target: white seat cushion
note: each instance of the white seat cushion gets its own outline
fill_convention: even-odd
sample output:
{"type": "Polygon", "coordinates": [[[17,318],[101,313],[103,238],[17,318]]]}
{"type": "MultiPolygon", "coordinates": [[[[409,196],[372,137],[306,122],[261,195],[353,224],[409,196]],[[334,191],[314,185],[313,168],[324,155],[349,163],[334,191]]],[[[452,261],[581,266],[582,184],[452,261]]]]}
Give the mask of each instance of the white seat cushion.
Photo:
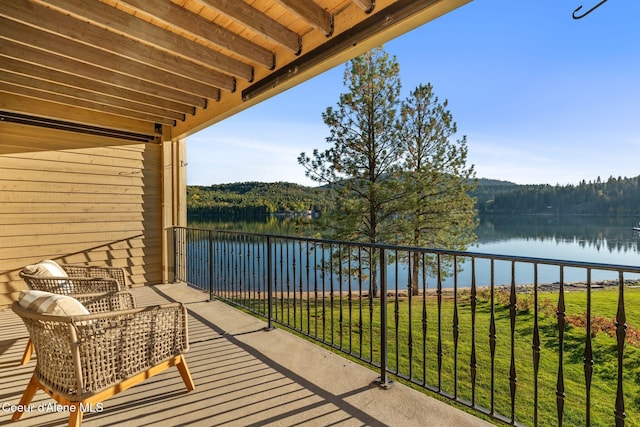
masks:
{"type": "Polygon", "coordinates": [[[74,298],[69,296],[34,290],[21,290],[18,304],[28,310],[43,314],[64,315],[81,315],[90,313],[79,301],[74,298]]]}

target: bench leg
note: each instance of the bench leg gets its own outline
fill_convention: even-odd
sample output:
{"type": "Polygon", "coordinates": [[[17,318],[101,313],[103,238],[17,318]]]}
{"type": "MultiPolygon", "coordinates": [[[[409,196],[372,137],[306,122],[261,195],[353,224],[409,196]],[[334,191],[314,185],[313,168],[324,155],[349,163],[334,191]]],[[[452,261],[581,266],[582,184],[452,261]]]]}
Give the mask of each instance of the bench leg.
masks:
{"type": "Polygon", "coordinates": [[[70,413],[69,421],[68,426],[71,427],[80,427],[82,422],[83,414],[81,410],[80,405],[77,403],[73,403],[71,406],[72,409],[70,413]]]}
{"type": "Polygon", "coordinates": [[[29,338],[21,360],[20,364],[23,365],[27,364],[30,360],[31,359],[34,348],[31,338],[29,338]]]}
{"type": "Polygon", "coordinates": [[[179,356],[180,359],[176,365],[178,369],[188,391],[191,391],[195,389],[195,385],[193,381],[189,370],[185,360],[184,355],[179,356]]]}
{"type": "MultiPolygon", "coordinates": [[[[39,381],[33,375],[19,403],[19,408],[24,408],[31,403],[39,387],[39,381]]],[[[12,421],[18,420],[22,416],[23,412],[22,410],[17,410],[12,416],[12,421]]]]}

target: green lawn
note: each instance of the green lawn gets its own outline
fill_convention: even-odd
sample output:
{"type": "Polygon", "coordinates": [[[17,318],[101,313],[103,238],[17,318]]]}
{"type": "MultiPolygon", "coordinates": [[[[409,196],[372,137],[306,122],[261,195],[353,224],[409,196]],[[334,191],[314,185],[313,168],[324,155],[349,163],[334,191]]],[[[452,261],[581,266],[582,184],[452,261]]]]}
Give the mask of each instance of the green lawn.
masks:
{"type": "MultiPolygon", "coordinates": [[[[493,312],[495,323],[495,356],[492,363],[489,334],[492,310],[488,292],[480,291],[475,316],[476,386],[473,394],[470,364],[472,345],[472,312],[468,290],[459,292],[457,299],[458,339],[456,346],[453,336],[454,301],[452,296],[443,297],[440,307],[435,297],[392,300],[388,301],[388,367],[414,383],[438,387],[443,391],[487,408],[492,408],[498,413],[511,418],[511,330],[509,292],[497,290],[493,312]],[[423,323],[423,307],[426,311],[426,322],[423,323]],[[442,356],[438,359],[438,347],[442,356]]],[[[538,313],[540,344],[540,362],[537,376],[538,390],[535,397],[533,357],[534,315],[532,295],[517,294],[518,306],[514,330],[515,402],[515,417],[518,422],[527,425],[534,425],[534,402],[538,402],[538,426],[558,425],[556,390],[560,357],[558,320],[555,314],[559,292],[539,294],[538,313]]],[[[331,345],[363,359],[379,362],[380,300],[374,300],[371,308],[367,300],[337,298],[302,300],[281,299],[274,306],[274,314],[279,322],[287,323],[306,334],[316,335],[331,345]]],[[[615,426],[614,414],[617,385],[617,351],[614,321],[618,305],[618,289],[592,291],[592,318],[593,375],[591,389],[591,426],[615,426]]],[[[567,322],[562,350],[564,393],[563,425],[586,425],[586,385],[583,359],[586,340],[585,316],[587,304],[587,292],[564,292],[567,322]]],[[[627,341],[624,348],[624,398],[627,427],[640,424],[640,288],[624,288],[627,325],[627,341]]]]}

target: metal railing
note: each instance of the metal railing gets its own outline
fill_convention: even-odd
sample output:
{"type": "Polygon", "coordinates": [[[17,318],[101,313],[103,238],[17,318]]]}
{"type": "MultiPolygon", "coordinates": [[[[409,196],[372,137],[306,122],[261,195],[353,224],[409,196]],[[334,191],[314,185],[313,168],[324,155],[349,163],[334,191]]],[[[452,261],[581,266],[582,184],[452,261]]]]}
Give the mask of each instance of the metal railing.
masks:
{"type": "Polygon", "coordinates": [[[446,397],[503,422],[514,425],[633,425],[640,422],[640,401],[632,393],[640,388],[638,374],[624,366],[638,366],[640,357],[640,307],[625,304],[625,295],[640,292],[640,267],[611,265],[396,246],[174,227],[175,279],[209,292],[211,297],[235,304],[266,318],[269,327],[282,325],[369,364],[380,372],[379,386],[388,387],[391,375],[446,397]],[[628,326],[627,318],[636,320],[628,326]]]}

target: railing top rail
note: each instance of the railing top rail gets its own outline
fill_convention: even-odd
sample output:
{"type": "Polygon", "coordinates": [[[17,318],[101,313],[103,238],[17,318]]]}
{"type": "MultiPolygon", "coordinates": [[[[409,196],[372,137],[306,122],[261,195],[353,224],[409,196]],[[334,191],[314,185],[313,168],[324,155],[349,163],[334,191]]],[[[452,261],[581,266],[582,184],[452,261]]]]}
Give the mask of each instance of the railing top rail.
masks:
{"type": "Polygon", "coordinates": [[[274,234],[227,230],[208,229],[178,226],[173,226],[174,229],[194,230],[204,232],[232,235],[239,235],[275,239],[297,241],[328,245],[335,245],[381,249],[401,252],[406,251],[453,256],[505,261],[519,263],[523,263],[602,270],[611,271],[622,271],[632,273],[640,273],[640,266],[623,265],[599,263],[532,257],[516,256],[465,251],[430,248],[404,246],[388,244],[359,242],[292,236],[274,234]]]}

